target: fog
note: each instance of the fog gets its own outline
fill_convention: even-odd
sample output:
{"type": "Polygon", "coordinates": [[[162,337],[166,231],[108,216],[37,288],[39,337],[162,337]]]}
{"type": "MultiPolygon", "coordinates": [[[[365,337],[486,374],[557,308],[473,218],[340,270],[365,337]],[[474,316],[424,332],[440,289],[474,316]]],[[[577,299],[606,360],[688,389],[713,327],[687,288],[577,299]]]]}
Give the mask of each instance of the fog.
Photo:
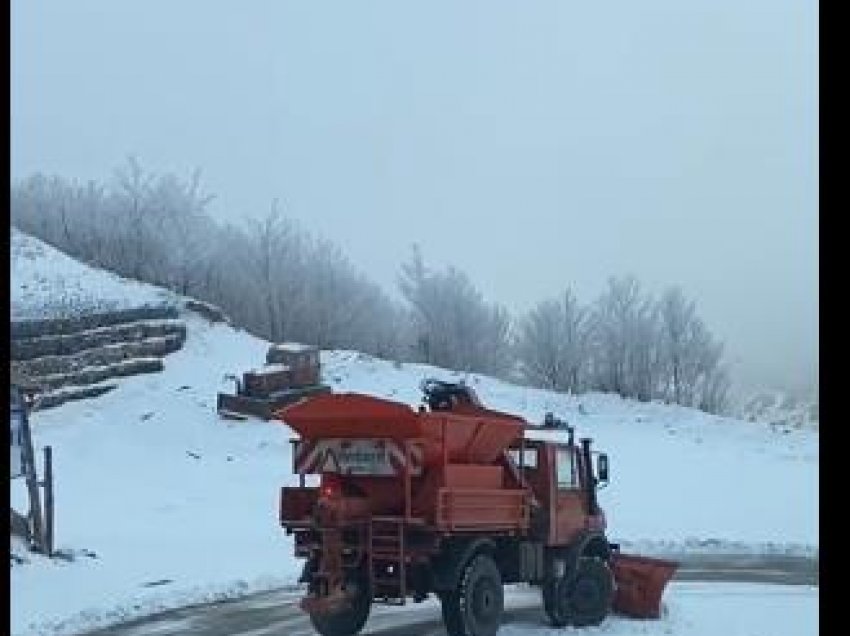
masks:
{"type": "Polygon", "coordinates": [[[432,266],[454,265],[466,271],[486,296],[520,312],[571,285],[582,302],[594,300],[610,275],[634,274],[653,292],[677,283],[697,301],[701,316],[725,343],[738,386],[816,389],[818,356],[818,44],[816,3],[781,0],[647,0],[643,2],[486,1],[374,2],[142,2],[13,0],[11,18],[11,167],[13,179],[39,171],[102,181],[131,152],[154,171],[203,169],[206,188],[217,195],[210,209],[219,218],[239,219],[266,214],[274,196],[303,227],[338,242],[356,265],[390,291],[414,241],[432,266]]]}

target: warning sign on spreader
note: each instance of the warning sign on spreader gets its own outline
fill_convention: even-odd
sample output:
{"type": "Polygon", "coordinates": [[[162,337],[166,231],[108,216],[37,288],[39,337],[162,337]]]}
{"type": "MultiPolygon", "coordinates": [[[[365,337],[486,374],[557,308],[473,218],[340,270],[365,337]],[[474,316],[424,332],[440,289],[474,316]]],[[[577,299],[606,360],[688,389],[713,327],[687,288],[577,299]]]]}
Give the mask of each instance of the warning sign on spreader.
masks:
{"type": "Polygon", "coordinates": [[[387,439],[331,439],[329,440],[297,440],[293,456],[293,469],[298,474],[333,473],[382,476],[403,475],[406,466],[412,476],[421,474],[423,452],[421,447],[414,444],[409,447],[407,457],[404,448],[398,441],[387,439]]]}
{"type": "Polygon", "coordinates": [[[374,440],[351,440],[327,448],[323,471],[328,472],[338,472],[348,474],[379,475],[391,475],[395,474],[386,445],[374,440]]]}

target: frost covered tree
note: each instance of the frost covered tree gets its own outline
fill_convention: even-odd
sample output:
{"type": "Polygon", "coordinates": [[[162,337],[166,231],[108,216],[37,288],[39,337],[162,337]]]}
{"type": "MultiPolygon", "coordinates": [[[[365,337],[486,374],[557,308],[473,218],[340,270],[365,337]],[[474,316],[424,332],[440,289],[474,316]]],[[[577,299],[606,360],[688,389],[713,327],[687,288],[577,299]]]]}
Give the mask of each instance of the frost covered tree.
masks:
{"type": "Polygon", "coordinates": [[[156,243],[157,237],[162,229],[157,218],[151,214],[150,197],[155,176],[145,171],[134,156],[130,156],[124,165],[114,170],[112,194],[113,204],[120,222],[116,229],[116,240],[120,255],[125,259],[124,264],[128,276],[140,280],[147,280],[155,267],[163,250],[157,249],[156,243]]]}
{"type": "Polygon", "coordinates": [[[307,260],[308,266],[304,274],[309,292],[306,296],[304,328],[310,333],[310,340],[323,347],[336,348],[345,343],[350,346],[374,339],[373,327],[382,324],[384,309],[377,289],[368,280],[357,273],[353,266],[337,245],[325,239],[316,239],[311,242],[307,260]]]}
{"type": "Polygon", "coordinates": [[[697,407],[708,412],[718,414],[727,414],[730,409],[730,394],[731,384],[727,367],[720,365],[714,368],[704,376],[700,392],[700,401],[697,407]]]}
{"type": "Polygon", "coordinates": [[[204,191],[199,170],[186,177],[150,172],[131,156],[104,185],[37,174],[13,184],[10,199],[12,224],[85,262],[219,305],[238,326],[269,340],[293,340],[329,347],[349,348],[392,358],[424,361],[459,370],[488,373],[505,377],[517,370],[528,383],[561,391],[604,390],[645,400],[658,398],[717,412],[728,402],[729,379],[722,349],[679,288],[668,289],[658,302],[642,292],[636,277],[609,278],[607,289],[590,308],[579,307],[569,289],[561,298],[541,302],[520,321],[515,335],[510,314],[499,304],[486,302],[471,280],[456,268],[434,271],[427,269],[417,246],[398,277],[405,305],[389,298],[377,285],[358,272],[339,247],[326,239],[311,236],[285,215],[276,200],[266,214],[249,224],[218,223],[206,212],[212,197],[204,191]]]}
{"type": "Polygon", "coordinates": [[[586,310],[580,307],[571,291],[567,289],[559,300],[543,300],[521,320],[518,330],[516,348],[523,377],[533,385],[560,391],[577,392],[583,388],[584,379],[583,375],[587,365],[587,339],[586,310]]]}
{"type": "Polygon", "coordinates": [[[199,170],[185,178],[169,173],[160,175],[147,171],[136,158],[130,156],[104,187],[93,182],[82,185],[62,178],[34,175],[13,185],[11,192],[11,218],[17,227],[90,264],[219,305],[237,325],[271,340],[288,339],[326,346],[337,346],[397,357],[402,351],[401,339],[407,331],[398,325],[404,310],[355,269],[337,246],[320,238],[312,238],[284,215],[276,201],[265,216],[245,227],[215,222],[206,211],[212,197],[203,190],[199,170]]]}
{"type": "Polygon", "coordinates": [[[630,395],[642,401],[648,401],[659,396],[664,382],[664,361],[661,346],[659,313],[656,305],[651,297],[645,297],[639,307],[631,337],[631,352],[627,374],[629,378],[630,395]]]}
{"type": "Polygon", "coordinates": [[[181,294],[192,294],[196,288],[200,267],[212,233],[213,224],[205,210],[215,197],[204,192],[201,186],[201,172],[197,168],[186,181],[171,174],[164,175],[156,180],[149,192],[148,205],[151,211],[151,220],[162,233],[160,240],[165,250],[165,258],[157,277],[163,285],[181,294]]]}
{"type": "Polygon", "coordinates": [[[663,327],[663,343],[669,376],[670,384],[667,391],[674,402],[682,404],[683,384],[685,379],[683,371],[691,348],[691,342],[694,332],[694,326],[697,319],[694,301],[687,301],[681,289],[676,286],[667,290],[659,301],[660,313],[663,327]]]}
{"type": "Polygon", "coordinates": [[[410,261],[402,265],[399,287],[409,304],[415,337],[414,349],[416,359],[454,369],[502,375],[510,368],[510,319],[506,310],[499,305],[487,303],[465,274],[452,266],[443,271],[432,271],[425,267],[419,248],[415,245],[410,261]]]}
{"type": "Polygon", "coordinates": [[[591,386],[598,390],[615,392],[625,397],[632,397],[646,401],[658,396],[660,386],[664,384],[663,356],[660,349],[660,321],[658,308],[650,295],[644,294],[637,279],[633,276],[609,277],[607,290],[596,300],[589,317],[590,339],[590,366],[592,370],[591,386]]]}
{"type": "Polygon", "coordinates": [[[679,404],[697,407],[716,412],[726,407],[729,387],[728,373],[723,365],[723,345],[715,340],[703,321],[697,314],[695,302],[686,298],[680,288],[674,287],[667,290],[658,302],[662,324],[662,347],[666,377],[666,385],[662,397],[679,404]]]}
{"type": "Polygon", "coordinates": [[[591,319],[593,342],[589,363],[593,370],[593,387],[642,400],[661,399],[716,412],[723,408],[727,399],[729,383],[728,374],[722,363],[723,346],[715,340],[696,312],[695,303],[687,300],[679,288],[668,289],[658,301],[643,293],[636,277],[609,278],[608,288],[595,304],[591,319]]]}
{"type": "Polygon", "coordinates": [[[279,341],[293,337],[290,333],[293,323],[297,322],[303,299],[301,287],[302,283],[304,241],[301,233],[291,220],[284,218],[278,200],[274,200],[267,215],[251,224],[252,245],[248,251],[251,272],[259,302],[265,313],[264,335],[274,341],[279,341]]]}

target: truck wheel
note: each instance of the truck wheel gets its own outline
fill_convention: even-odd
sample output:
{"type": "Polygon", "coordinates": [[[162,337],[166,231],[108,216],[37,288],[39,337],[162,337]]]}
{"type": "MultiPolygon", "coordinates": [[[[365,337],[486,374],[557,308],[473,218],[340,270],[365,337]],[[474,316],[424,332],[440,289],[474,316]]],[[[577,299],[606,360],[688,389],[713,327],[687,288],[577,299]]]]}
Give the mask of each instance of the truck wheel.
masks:
{"type": "Polygon", "coordinates": [[[610,612],[614,595],[614,579],[609,567],[603,560],[593,557],[580,557],[575,575],[560,582],[558,594],[558,613],[573,626],[581,627],[600,624],[610,612]]]}
{"type": "Polygon", "coordinates": [[[457,591],[440,592],[439,597],[441,602],[441,606],[443,621],[446,628],[447,636],[466,636],[461,618],[459,596],[457,591]]]}
{"type": "Polygon", "coordinates": [[[501,623],[504,599],[501,575],[493,559],[487,555],[481,554],[472,559],[464,570],[458,589],[441,595],[443,619],[449,636],[495,636],[501,623]]]}
{"type": "Polygon", "coordinates": [[[361,630],[367,621],[370,611],[372,598],[368,583],[363,575],[355,576],[346,584],[346,588],[351,590],[353,594],[351,604],[347,607],[336,612],[310,614],[311,623],[318,633],[324,636],[353,636],[361,630]]]}
{"type": "Polygon", "coordinates": [[[561,611],[561,604],[558,600],[558,596],[560,580],[552,580],[544,583],[542,587],[542,594],[544,611],[549,619],[552,626],[558,628],[568,625],[568,621],[561,611]]]}

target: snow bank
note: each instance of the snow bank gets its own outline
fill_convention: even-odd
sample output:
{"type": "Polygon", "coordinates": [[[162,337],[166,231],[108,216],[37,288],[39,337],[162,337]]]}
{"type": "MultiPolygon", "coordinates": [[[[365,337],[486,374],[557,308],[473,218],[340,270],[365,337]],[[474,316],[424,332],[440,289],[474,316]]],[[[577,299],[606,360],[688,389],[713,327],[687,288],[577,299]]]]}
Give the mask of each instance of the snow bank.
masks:
{"type": "Polygon", "coordinates": [[[12,321],[52,318],[70,318],[85,314],[108,312],[148,305],[158,305],[174,301],[174,295],[160,288],[122,278],[114,274],[87,266],[37,239],[11,227],[10,252],[11,304],[11,317],[12,321]]]}

